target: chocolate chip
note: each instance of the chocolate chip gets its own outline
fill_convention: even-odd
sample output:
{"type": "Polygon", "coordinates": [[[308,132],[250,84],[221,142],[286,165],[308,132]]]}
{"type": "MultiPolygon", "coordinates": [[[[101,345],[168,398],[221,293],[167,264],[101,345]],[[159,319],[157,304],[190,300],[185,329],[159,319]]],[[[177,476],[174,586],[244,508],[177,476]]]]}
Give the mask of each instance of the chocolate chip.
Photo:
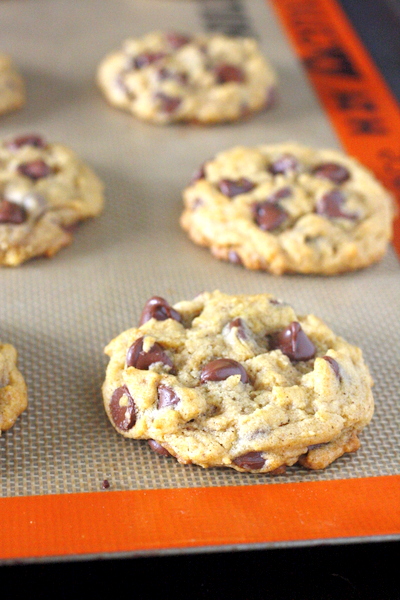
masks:
{"type": "Polygon", "coordinates": [[[236,465],[246,470],[259,470],[263,468],[265,464],[265,460],[262,456],[261,452],[252,451],[240,456],[235,458],[232,462],[236,465]]]}
{"type": "Polygon", "coordinates": [[[200,375],[200,382],[204,383],[208,381],[222,381],[233,375],[240,375],[240,378],[243,383],[248,383],[249,379],[246,371],[242,365],[233,359],[221,358],[210,362],[202,368],[200,375]]]}
{"type": "Polygon", "coordinates": [[[160,444],[156,441],[152,439],[149,439],[148,442],[149,445],[153,451],[162,456],[171,456],[171,454],[160,444]]]}
{"type": "Polygon", "coordinates": [[[201,198],[195,198],[192,203],[191,205],[191,209],[192,211],[196,211],[199,208],[204,205],[204,200],[201,198]]]}
{"type": "Polygon", "coordinates": [[[255,184],[249,180],[245,178],[240,178],[242,179],[236,180],[223,179],[219,183],[219,188],[222,193],[230,198],[240,194],[246,193],[252,190],[255,186],[255,184]]]}
{"type": "Polygon", "coordinates": [[[147,52],[141,54],[137,56],[132,60],[132,64],[136,69],[140,69],[148,66],[159,60],[164,58],[167,55],[163,52],[147,52]]]}
{"type": "Polygon", "coordinates": [[[162,111],[168,114],[175,112],[182,102],[182,98],[169,96],[163,92],[158,92],[155,96],[160,102],[160,107],[162,111]]]}
{"type": "Polygon", "coordinates": [[[336,163],[322,163],[313,168],[311,172],[314,176],[319,178],[326,179],[338,185],[343,183],[350,178],[350,173],[347,168],[343,166],[336,163]]]}
{"type": "Polygon", "coordinates": [[[228,260],[233,264],[241,265],[242,264],[242,260],[238,253],[236,251],[232,250],[231,249],[228,253],[228,260]]]}
{"type": "Polygon", "coordinates": [[[318,201],[316,205],[316,213],[329,218],[344,218],[354,220],[359,216],[354,213],[347,213],[342,211],[342,206],[345,201],[345,197],[341,191],[337,189],[333,189],[322,196],[318,201]]]}
{"type": "Polygon", "coordinates": [[[188,77],[186,73],[181,73],[177,71],[173,71],[165,67],[161,67],[157,72],[158,78],[162,81],[168,79],[173,80],[182,85],[187,85],[188,77]]]}
{"type": "Polygon", "coordinates": [[[243,327],[243,320],[239,317],[237,317],[231,321],[228,325],[229,329],[243,327]]]}
{"type": "Polygon", "coordinates": [[[271,349],[278,349],[292,361],[305,361],[314,357],[316,350],[315,346],[304,332],[298,322],[292,322],[289,326],[272,336],[271,341],[271,349]]]}
{"type": "Polygon", "coordinates": [[[173,406],[179,403],[180,399],[172,388],[164,384],[160,384],[158,387],[158,398],[157,409],[161,409],[169,406],[173,406]]]}
{"type": "Polygon", "coordinates": [[[108,489],[110,488],[110,484],[108,480],[106,479],[104,479],[102,483],[102,489],[108,489]]]}
{"type": "Polygon", "coordinates": [[[240,339],[245,340],[249,339],[246,331],[246,327],[244,321],[239,317],[237,317],[229,323],[228,324],[228,329],[231,330],[235,328],[236,330],[237,328],[237,335],[240,339]]]}
{"type": "Polygon", "coordinates": [[[268,196],[267,201],[271,203],[276,203],[283,199],[291,196],[292,194],[292,190],[289,186],[282,188],[277,190],[268,196]]]}
{"type": "Polygon", "coordinates": [[[153,318],[158,321],[162,321],[166,320],[170,318],[179,322],[182,322],[182,317],[176,310],[172,308],[164,298],[156,296],[152,296],[146,303],[142,312],[139,323],[139,326],[153,318]]]}
{"type": "Polygon", "coordinates": [[[190,43],[191,39],[189,36],[184,35],[174,32],[170,32],[166,33],[166,39],[169,45],[174,49],[178,49],[187,44],[190,43]]]}
{"type": "Polygon", "coordinates": [[[30,135],[19,136],[10,141],[6,142],[6,147],[11,150],[16,150],[26,145],[38,148],[46,148],[47,144],[42,137],[34,134],[28,134],[30,135]]]}
{"type": "Polygon", "coordinates": [[[130,430],[136,424],[136,407],[134,401],[129,392],[128,388],[124,385],[115,390],[111,398],[110,407],[111,414],[113,421],[118,428],[124,431],[130,430]],[[123,406],[120,405],[120,401],[123,396],[125,396],[127,403],[123,406]]]}
{"type": "Polygon", "coordinates": [[[232,65],[224,63],[216,66],[214,70],[215,75],[218,83],[223,84],[229,82],[234,82],[241,83],[245,81],[245,74],[243,70],[239,67],[232,65]]]}
{"type": "Polygon", "coordinates": [[[285,474],[286,472],[286,465],[282,465],[273,470],[268,472],[268,474],[273,476],[278,475],[285,474]]]}
{"type": "Polygon", "coordinates": [[[194,172],[192,176],[191,181],[192,184],[199,180],[204,179],[206,174],[205,173],[205,164],[203,164],[194,172]]]}
{"type": "Polygon", "coordinates": [[[262,231],[271,231],[277,228],[287,219],[288,215],[284,209],[268,201],[253,204],[253,213],[255,221],[262,231]]]}
{"type": "Polygon", "coordinates": [[[7,224],[19,224],[24,223],[27,219],[27,212],[23,207],[18,204],[11,202],[7,200],[2,200],[0,203],[0,223],[7,224]]]}
{"type": "Polygon", "coordinates": [[[337,378],[341,380],[340,369],[339,365],[336,360],[331,357],[327,356],[325,356],[321,357],[329,363],[337,378]]]}
{"type": "Polygon", "coordinates": [[[26,176],[35,181],[41,178],[49,176],[53,171],[51,167],[46,163],[42,160],[37,160],[27,163],[23,163],[18,166],[18,172],[22,175],[26,176]]]}
{"type": "Polygon", "coordinates": [[[148,370],[151,365],[160,362],[164,365],[168,366],[172,368],[173,364],[170,358],[164,351],[162,345],[156,342],[147,352],[143,350],[143,344],[144,338],[140,337],[134,342],[129,349],[126,356],[126,367],[132,366],[141,370],[148,370]]]}
{"type": "Polygon", "coordinates": [[[274,175],[281,174],[285,174],[291,171],[295,171],[299,168],[299,163],[296,157],[290,154],[283,154],[283,155],[270,164],[268,169],[270,173],[274,175]]]}

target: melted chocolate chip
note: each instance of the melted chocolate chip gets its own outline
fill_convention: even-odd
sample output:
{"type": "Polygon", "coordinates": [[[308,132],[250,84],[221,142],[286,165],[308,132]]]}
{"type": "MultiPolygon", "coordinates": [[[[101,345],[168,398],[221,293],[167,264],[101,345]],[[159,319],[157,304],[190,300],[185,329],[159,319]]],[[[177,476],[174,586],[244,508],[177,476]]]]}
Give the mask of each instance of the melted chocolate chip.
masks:
{"type": "Polygon", "coordinates": [[[162,456],[171,456],[171,454],[160,444],[156,441],[152,439],[149,439],[148,442],[149,445],[153,451],[162,456]]]}
{"type": "Polygon", "coordinates": [[[237,317],[229,323],[228,324],[228,329],[231,330],[235,328],[236,328],[238,337],[243,340],[247,340],[248,336],[245,328],[245,324],[243,320],[239,317],[237,317]]]}
{"type": "Polygon", "coordinates": [[[355,213],[347,213],[342,211],[342,207],[345,201],[345,197],[341,191],[337,189],[333,189],[322,196],[318,201],[316,205],[316,210],[317,214],[331,218],[344,218],[353,220],[358,218],[355,213]]]}
{"type": "Polygon", "coordinates": [[[6,145],[9,150],[16,150],[24,146],[30,146],[38,148],[46,148],[47,144],[44,139],[40,136],[32,134],[21,136],[15,138],[7,143],[6,145]]]}
{"type": "Polygon", "coordinates": [[[302,329],[300,324],[297,322],[292,322],[289,326],[272,336],[271,343],[271,349],[278,349],[292,361],[305,361],[314,357],[316,350],[314,345],[302,329]]]}
{"type": "Polygon", "coordinates": [[[201,198],[195,198],[192,203],[191,208],[192,211],[196,211],[199,208],[204,205],[204,200],[201,198]]]}
{"type": "Polygon", "coordinates": [[[126,367],[132,366],[141,370],[148,370],[151,365],[160,362],[163,364],[172,368],[173,364],[170,358],[164,351],[162,345],[156,342],[147,352],[143,350],[143,344],[144,338],[141,337],[134,342],[129,349],[126,356],[126,367]]]}
{"type": "Polygon", "coordinates": [[[215,67],[214,72],[218,83],[222,84],[230,82],[234,82],[241,83],[245,81],[245,73],[241,68],[234,65],[227,64],[223,63],[215,67]]]}
{"type": "Polygon", "coordinates": [[[271,203],[277,203],[281,200],[291,196],[292,194],[292,190],[289,186],[282,188],[277,190],[268,196],[267,201],[271,203]]]}
{"type": "Polygon", "coordinates": [[[252,190],[255,186],[255,184],[246,178],[242,178],[238,180],[234,180],[224,179],[219,182],[219,188],[222,193],[230,198],[240,194],[246,193],[252,190]]]}
{"type": "Polygon", "coordinates": [[[271,231],[277,228],[287,219],[288,215],[284,209],[268,201],[264,201],[253,205],[253,211],[254,219],[258,226],[264,231],[271,231]]]}
{"type": "Polygon", "coordinates": [[[242,264],[242,260],[238,253],[236,251],[232,250],[231,249],[228,253],[228,260],[233,264],[241,265],[242,264]]]}
{"type": "Polygon", "coordinates": [[[22,175],[26,176],[35,181],[41,178],[44,178],[50,175],[53,171],[51,167],[46,163],[42,160],[37,160],[27,163],[23,163],[18,166],[18,172],[22,175]]]}
{"type": "Polygon", "coordinates": [[[158,321],[162,321],[166,320],[170,318],[179,322],[182,322],[182,317],[176,310],[172,308],[164,298],[156,296],[152,296],[146,303],[142,312],[139,323],[139,326],[153,318],[158,321]]]}
{"type": "Polygon", "coordinates": [[[189,36],[184,35],[174,32],[170,32],[166,33],[166,39],[169,45],[174,49],[178,49],[187,44],[190,43],[191,39],[189,36]]]}
{"type": "Polygon", "coordinates": [[[158,387],[158,398],[157,409],[161,409],[166,407],[173,406],[179,403],[180,399],[172,388],[164,384],[160,384],[158,387]]]}
{"type": "Polygon", "coordinates": [[[5,224],[20,224],[24,223],[27,219],[27,213],[25,209],[20,205],[3,199],[0,203],[0,223],[5,224]]]}
{"type": "Polygon", "coordinates": [[[341,379],[340,370],[339,364],[338,364],[336,360],[331,357],[327,356],[323,356],[322,358],[327,361],[330,365],[335,374],[338,379],[341,379]]]}
{"type": "Polygon", "coordinates": [[[257,452],[253,451],[254,452],[249,452],[234,459],[232,462],[236,465],[246,470],[259,470],[263,468],[265,464],[265,460],[262,456],[261,452],[257,452]]]}
{"type": "Polygon", "coordinates": [[[168,114],[175,112],[182,103],[182,98],[169,96],[163,92],[158,92],[155,97],[160,101],[160,107],[162,111],[168,114]]]}
{"type": "Polygon", "coordinates": [[[284,474],[286,473],[286,465],[282,465],[273,470],[268,472],[268,474],[274,476],[284,474]]]}
{"type": "Polygon", "coordinates": [[[270,165],[268,169],[270,173],[274,175],[281,174],[285,174],[291,171],[295,171],[299,168],[299,163],[295,156],[288,154],[284,154],[272,163],[270,165]]]}
{"type": "Polygon", "coordinates": [[[326,179],[338,185],[343,183],[350,178],[350,173],[347,168],[339,164],[335,163],[323,163],[313,168],[311,172],[314,176],[319,178],[326,179]]]}
{"type": "Polygon", "coordinates": [[[194,172],[192,176],[191,181],[192,184],[199,180],[204,179],[206,175],[205,170],[205,164],[203,164],[194,172]]]}
{"type": "Polygon", "coordinates": [[[137,69],[141,69],[150,65],[165,57],[165,52],[146,52],[135,57],[132,62],[134,67],[137,69]]]}
{"type": "Polygon", "coordinates": [[[187,85],[188,77],[186,73],[181,73],[177,71],[173,71],[165,67],[161,67],[157,72],[158,78],[162,81],[168,79],[173,80],[182,85],[187,85]]]}
{"type": "Polygon", "coordinates": [[[134,401],[129,392],[128,388],[124,385],[116,389],[113,394],[111,399],[110,406],[111,415],[114,423],[118,428],[124,431],[130,430],[136,424],[136,407],[134,401]],[[120,401],[123,396],[125,397],[127,404],[123,406],[120,405],[120,401]]]}
{"type": "Polygon", "coordinates": [[[240,378],[243,383],[248,383],[249,379],[246,371],[242,365],[233,359],[221,358],[210,362],[202,368],[200,375],[200,382],[204,383],[208,381],[222,381],[233,375],[240,375],[240,378]]]}

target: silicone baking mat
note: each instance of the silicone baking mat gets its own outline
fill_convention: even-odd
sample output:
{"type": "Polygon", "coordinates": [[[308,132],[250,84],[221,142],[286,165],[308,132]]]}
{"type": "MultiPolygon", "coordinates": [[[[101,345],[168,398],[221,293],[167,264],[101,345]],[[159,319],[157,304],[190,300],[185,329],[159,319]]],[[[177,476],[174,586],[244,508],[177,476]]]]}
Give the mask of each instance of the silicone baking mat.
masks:
{"type": "Polygon", "coordinates": [[[399,454],[400,336],[393,324],[400,322],[400,266],[393,246],[382,262],[362,271],[336,277],[272,276],[214,260],[208,251],[192,244],[180,229],[181,193],[194,171],[207,157],[237,144],[252,145],[292,140],[318,147],[344,148],[368,164],[393,191],[399,183],[396,168],[396,105],[334,0],[275,0],[203,0],[187,2],[172,0],[24,0],[0,3],[1,50],[12,55],[27,81],[28,102],[24,109],[1,118],[0,137],[34,131],[73,148],[105,181],[107,204],[102,216],[81,226],[72,245],[50,260],[41,259],[1,272],[1,339],[16,345],[29,391],[29,407],[14,427],[0,438],[1,518],[0,560],[13,560],[190,550],[196,548],[252,547],[399,535],[399,454]],[[271,293],[291,303],[299,313],[315,313],[349,341],[362,347],[375,381],[376,415],[363,434],[361,449],[320,472],[293,467],[284,476],[270,477],[182,465],[153,453],[145,442],[126,440],[116,433],[105,416],[100,390],[107,361],[102,347],[120,332],[136,324],[143,304],[152,295],[161,295],[173,303],[216,288],[228,293],[271,293]],[[218,30],[232,35],[255,35],[280,77],[279,103],[274,108],[242,123],[210,127],[178,126],[162,127],[145,124],[107,105],[93,81],[98,62],[124,39],[158,29],[185,31],[218,30]],[[111,487],[102,489],[105,478],[111,487]]]}

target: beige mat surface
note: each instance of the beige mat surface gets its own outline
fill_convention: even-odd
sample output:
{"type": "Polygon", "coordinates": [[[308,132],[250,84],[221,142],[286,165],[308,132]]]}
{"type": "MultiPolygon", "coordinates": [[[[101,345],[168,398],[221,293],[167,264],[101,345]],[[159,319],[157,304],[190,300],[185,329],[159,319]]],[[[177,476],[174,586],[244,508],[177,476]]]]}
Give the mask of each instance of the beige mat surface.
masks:
{"type": "Polygon", "coordinates": [[[239,144],[250,145],[292,140],[319,147],[341,147],[269,6],[262,0],[239,1],[240,14],[226,16],[227,2],[174,2],[166,0],[23,0],[0,3],[1,50],[12,55],[27,81],[28,101],[25,109],[0,119],[0,137],[34,131],[71,147],[92,166],[106,184],[106,208],[101,217],[81,226],[72,245],[50,260],[38,259],[15,269],[0,270],[0,338],[18,347],[21,369],[28,383],[30,404],[13,429],[0,438],[1,496],[97,491],[106,477],[114,490],[250,484],[352,478],[398,473],[400,372],[400,266],[392,248],[381,263],[363,271],[332,278],[296,276],[275,277],[214,260],[208,251],[192,244],[177,225],[182,206],[181,191],[198,165],[218,151],[239,144]],[[102,349],[111,338],[137,322],[143,303],[152,295],[162,295],[172,303],[217,288],[228,293],[271,293],[291,303],[298,312],[318,314],[339,334],[362,348],[375,381],[376,414],[361,438],[362,448],[354,455],[347,455],[322,472],[311,472],[293,466],[284,477],[272,478],[215,469],[207,471],[156,456],[144,442],[126,440],[117,434],[106,419],[100,390],[107,361],[102,349]],[[237,31],[242,27],[255,33],[280,77],[280,105],[243,123],[206,128],[180,126],[164,127],[143,124],[107,105],[93,82],[98,62],[125,37],[139,35],[157,28],[193,31],[209,28],[218,19],[237,31]]]}

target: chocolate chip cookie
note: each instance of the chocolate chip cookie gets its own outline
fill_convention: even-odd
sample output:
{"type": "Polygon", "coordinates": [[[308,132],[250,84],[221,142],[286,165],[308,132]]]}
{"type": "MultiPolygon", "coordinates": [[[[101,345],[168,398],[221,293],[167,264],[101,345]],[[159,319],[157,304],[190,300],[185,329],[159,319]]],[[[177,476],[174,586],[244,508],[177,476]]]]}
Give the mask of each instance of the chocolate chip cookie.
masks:
{"type": "Polygon", "coordinates": [[[184,35],[176,32],[152,32],[139,39],[127,39],[120,49],[106,56],[98,68],[97,81],[106,98],[112,105],[130,112],[138,118],[158,124],[167,124],[180,121],[208,124],[220,122],[234,121],[271,105],[275,99],[276,77],[272,69],[262,55],[255,40],[248,38],[231,37],[221,34],[184,35]]]}
{"type": "Polygon", "coordinates": [[[59,144],[49,143],[41,136],[31,134],[0,141],[0,265],[16,266],[33,257],[44,255],[50,257],[72,241],[74,226],[80,221],[96,215],[101,212],[103,205],[103,185],[94,172],[78,158],[73,151],[59,144]]]}
{"type": "Polygon", "coordinates": [[[164,298],[155,296],[146,303],[137,327],[125,331],[109,343],[105,351],[110,358],[103,387],[105,410],[115,429],[128,438],[147,439],[152,449],[161,455],[171,455],[184,464],[194,463],[203,467],[229,467],[243,472],[280,473],[296,462],[311,469],[322,469],[345,453],[357,450],[359,446],[358,434],[370,421],[373,413],[372,380],[360,349],[334,334],[326,324],[313,315],[298,316],[291,306],[267,294],[251,295],[228,295],[214,290],[171,306],[164,298]]]}
{"type": "Polygon", "coordinates": [[[294,143],[253,147],[236,147],[221,153],[204,163],[184,192],[184,211],[181,217],[181,225],[195,243],[209,247],[215,257],[241,264],[250,269],[266,270],[278,275],[287,272],[331,275],[368,266],[382,258],[392,234],[392,222],[394,214],[394,200],[372,174],[356,160],[336,150],[317,150],[294,143]]]}
{"type": "Polygon", "coordinates": [[[0,115],[17,109],[23,106],[26,100],[25,85],[23,79],[14,66],[9,56],[0,53],[0,115]]]}
{"type": "Polygon", "coordinates": [[[12,345],[0,343],[0,431],[10,429],[14,424],[20,414],[26,409],[28,401],[26,385],[23,377],[17,367],[17,354],[16,350],[12,345]]]}

